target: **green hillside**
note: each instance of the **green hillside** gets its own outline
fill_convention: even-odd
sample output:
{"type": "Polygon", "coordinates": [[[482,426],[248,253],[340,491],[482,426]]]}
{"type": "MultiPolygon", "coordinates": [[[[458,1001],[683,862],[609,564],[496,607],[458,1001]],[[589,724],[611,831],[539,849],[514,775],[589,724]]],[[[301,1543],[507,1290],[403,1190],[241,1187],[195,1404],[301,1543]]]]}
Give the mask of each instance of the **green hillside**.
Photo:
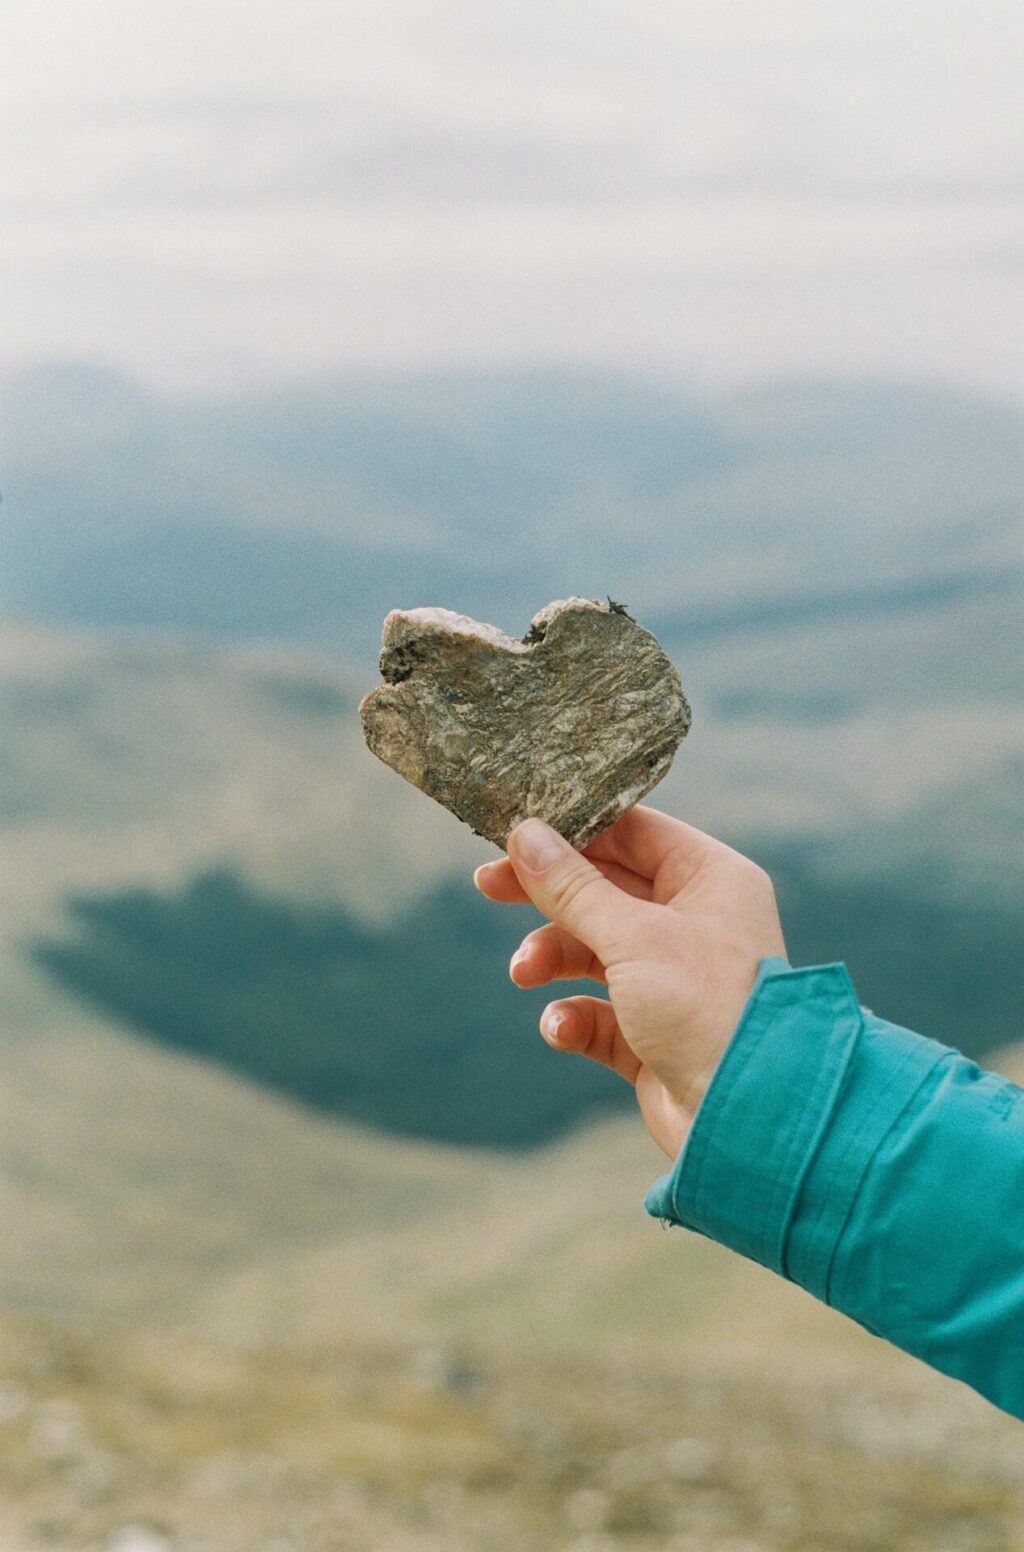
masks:
{"type": "Polygon", "coordinates": [[[665,1164],[634,1117],[591,1129],[525,1160],[397,1142],[317,1119],[303,1108],[66,1010],[54,1029],[6,1045],[0,1111],[3,1254],[0,1258],[0,1513],[8,1543],[20,1551],[203,1546],[257,1552],[279,1543],[324,1552],[350,1546],[364,1552],[485,1552],[495,1541],[537,1552],[599,1536],[615,1552],[646,1552],[652,1546],[731,1552],[743,1541],[771,1552],[842,1547],[857,1552],[949,1546],[950,1525],[966,1527],[960,1544],[1012,1552],[1020,1520],[1019,1425],[760,1268],[693,1234],[663,1231],[641,1208],[642,1191],[665,1164]]]}
{"type": "MultiPolygon", "coordinates": [[[[210,1341],[333,1344],[355,1339],[426,1339],[575,1352],[581,1359],[667,1350],[677,1357],[787,1363],[792,1340],[812,1341],[823,1363],[892,1365],[914,1375],[921,1369],[791,1285],[701,1237],[662,1229],[641,1208],[645,1189],[668,1166],[634,1113],[593,1126],[527,1158],[426,1145],[324,1120],[266,1091],[70,1011],[54,1028],[6,1046],[0,1136],[5,1254],[0,1259],[0,1311],[101,1323],[115,1316],[140,1329],[155,1323],[210,1341]]],[[[1000,1068],[1016,1073],[1021,1048],[1000,1052],[1000,1068]]]]}
{"type": "MultiPolygon", "coordinates": [[[[535,913],[503,910],[477,897],[468,876],[494,850],[376,761],[363,746],[354,710],[360,684],[353,672],[278,649],[214,650],[168,638],[105,640],[8,628],[2,690],[6,746],[0,788],[6,822],[1,948],[14,1033],[50,1023],[61,989],[143,1033],[214,1060],[328,1112],[413,1135],[502,1146],[547,1140],[572,1121],[623,1103],[622,1087],[602,1071],[558,1060],[535,1035],[545,992],[521,993],[507,980],[507,959],[535,913]]],[[[846,958],[865,1003],[976,1054],[1019,1037],[1020,835],[1013,804],[1024,718],[1007,693],[969,697],[942,613],[892,622],[887,642],[874,627],[781,626],[770,637],[712,643],[679,659],[695,708],[694,730],[652,800],[751,850],[776,873],[791,954],[797,963],[846,958]],[[904,668],[894,702],[811,717],[799,698],[840,677],[853,645],[904,668]],[[719,709],[704,685],[733,685],[734,702],[719,709]]],[[[978,659],[1006,601],[987,601],[957,622],[959,644],[978,659]]]]}
{"type": "MultiPolygon", "coordinates": [[[[165,892],[211,866],[236,866],[253,884],[294,899],[340,901],[362,921],[383,921],[427,887],[493,856],[495,851],[369,755],[352,712],[357,699],[377,678],[372,663],[350,668],[283,648],[216,649],[157,633],[118,637],[59,634],[10,621],[0,634],[0,706],[6,753],[0,768],[0,813],[5,823],[4,938],[56,925],[66,897],[150,885],[165,892]]],[[[694,725],[671,770],[650,801],[736,843],[812,840],[832,870],[879,870],[941,859],[946,892],[976,900],[982,888],[1004,899],[1024,862],[1016,810],[1024,716],[1019,697],[1020,644],[1009,600],[979,600],[952,616],[942,607],[884,621],[792,624],[685,649],[676,659],[694,709],[694,725]],[[824,695],[833,697],[833,713],[821,715],[824,695]]]]}
{"type": "MultiPolygon", "coordinates": [[[[628,1088],[602,1067],[557,1056],[535,1033],[540,1011],[551,995],[587,989],[584,981],[524,993],[510,983],[506,965],[523,931],[539,919],[533,910],[503,910],[485,902],[464,879],[449,880],[430,890],[383,927],[366,928],[338,905],[302,906],[255,891],[237,874],[225,870],[202,873],[172,896],[148,888],[72,898],[66,934],[32,944],[33,962],[66,990],[135,1030],[180,1050],[203,1056],[330,1114],[390,1131],[446,1142],[504,1148],[545,1143],[583,1118],[631,1104],[628,1088]]],[[[938,890],[915,891],[913,875],[822,876],[813,866],[813,848],[758,853],[775,877],[790,956],[799,964],[845,959],[863,1000],[893,1019],[978,1055],[1019,1036],[1022,986],[1016,951],[1024,936],[1024,908],[979,903],[969,914],[938,890]]]]}
{"type": "Polygon", "coordinates": [[[380,619],[394,605],[445,604],[520,633],[543,602],[574,593],[621,598],[676,644],[796,620],[885,622],[929,605],[955,611],[1020,583],[1020,533],[1024,438],[1019,408],[967,393],[899,380],[777,381],[726,394],[599,371],[549,369],[353,376],[201,399],[166,400],[101,367],[58,361],[27,366],[0,379],[0,455],[5,471],[0,611],[71,627],[164,629],[228,640],[286,640],[368,663],[376,651],[380,619]]]}
{"type": "Polygon", "coordinates": [[[176,1048],[204,1056],[325,1112],[390,1131],[453,1143],[509,1148],[546,1142],[586,1114],[623,1108],[630,1095],[619,1079],[598,1066],[561,1062],[535,1031],[547,993],[518,991],[506,968],[526,924],[522,912],[499,912],[462,880],[437,887],[385,927],[368,930],[337,906],[301,907],[253,892],[239,876],[224,871],[201,874],[174,898],[137,888],[120,895],[84,897],[71,902],[75,937],[35,943],[32,957],[58,984],[134,1029],[176,1048]]]}

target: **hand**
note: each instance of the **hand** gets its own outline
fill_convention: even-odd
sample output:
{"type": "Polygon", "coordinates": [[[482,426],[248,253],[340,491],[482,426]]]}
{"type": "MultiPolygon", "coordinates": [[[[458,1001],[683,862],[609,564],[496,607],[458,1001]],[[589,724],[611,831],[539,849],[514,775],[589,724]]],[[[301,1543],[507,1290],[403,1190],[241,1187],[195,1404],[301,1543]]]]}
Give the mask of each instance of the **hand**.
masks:
{"type": "Polygon", "coordinates": [[[533,903],[550,921],[527,935],[510,963],[510,976],[519,987],[534,987],[559,979],[592,978],[607,984],[610,999],[580,995],[549,1002],[540,1019],[541,1034],[555,1049],[582,1054],[611,1068],[634,1085],[641,1113],[654,1139],[672,1159],[678,1154],[754,983],[761,958],[786,954],[770,877],[754,862],[704,833],[657,810],[636,805],[579,852],[540,819],[525,819],[508,836],[508,857],[477,868],[473,881],[487,898],[506,903],[533,903]]]}

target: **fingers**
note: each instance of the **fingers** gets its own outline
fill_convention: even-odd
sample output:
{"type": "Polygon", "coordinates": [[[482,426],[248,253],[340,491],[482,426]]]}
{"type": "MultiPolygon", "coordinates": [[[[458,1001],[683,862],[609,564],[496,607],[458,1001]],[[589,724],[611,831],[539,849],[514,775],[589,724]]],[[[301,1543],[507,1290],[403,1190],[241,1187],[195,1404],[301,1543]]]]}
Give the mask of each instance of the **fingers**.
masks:
{"type": "MultiPolygon", "coordinates": [[[[530,903],[530,898],[520,883],[511,862],[505,857],[479,866],[474,873],[474,884],[487,898],[504,903],[530,903]]],[[[649,899],[651,894],[651,883],[617,862],[598,861],[594,864],[615,885],[636,898],[649,899]]]]}
{"type": "Polygon", "coordinates": [[[657,883],[659,894],[674,893],[682,888],[699,866],[715,851],[726,850],[721,842],[682,821],[653,808],[635,804],[583,849],[583,854],[596,863],[615,863],[628,869],[641,878],[657,883]]]}
{"type": "Polygon", "coordinates": [[[551,920],[588,945],[608,969],[636,951],[658,909],[625,893],[603,875],[596,865],[571,846],[561,835],[539,818],[528,818],[516,826],[508,837],[509,858],[529,899],[551,920]]]}
{"type": "Polygon", "coordinates": [[[538,986],[555,979],[593,978],[602,981],[606,980],[604,967],[588,947],[563,928],[549,923],[526,936],[510,962],[509,973],[514,983],[522,988],[538,986]]]}
{"type": "MultiPolygon", "coordinates": [[[[686,823],[652,808],[636,804],[584,848],[582,852],[612,883],[637,899],[651,899],[656,884],[658,897],[665,900],[683,888],[703,861],[714,852],[729,850],[720,842],[686,823]]],[[[530,897],[522,886],[510,861],[506,858],[477,867],[473,881],[485,896],[503,903],[529,903],[530,897]]]]}
{"type": "Polygon", "coordinates": [[[635,1083],[641,1064],[623,1037],[612,1004],[604,999],[582,995],[553,1002],[546,1007],[540,1021],[541,1032],[547,1043],[555,1049],[583,1055],[609,1068],[631,1083],[635,1083]]]}

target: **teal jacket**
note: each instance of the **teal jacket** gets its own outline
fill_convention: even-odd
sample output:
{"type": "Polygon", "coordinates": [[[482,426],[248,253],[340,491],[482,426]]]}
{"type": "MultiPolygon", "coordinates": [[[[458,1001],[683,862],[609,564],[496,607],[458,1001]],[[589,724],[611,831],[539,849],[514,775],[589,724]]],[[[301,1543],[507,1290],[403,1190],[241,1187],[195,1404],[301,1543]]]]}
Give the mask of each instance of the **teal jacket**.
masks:
{"type": "Polygon", "coordinates": [[[782,959],[767,958],[674,1167],[651,1186],[644,1203],[650,1214],[715,1239],[797,1283],[873,1332],[971,1386],[1007,1412],[1024,1419],[1024,1090],[945,1045],[884,1021],[862,1006],[841,963],[794,970],[782,959]]]}

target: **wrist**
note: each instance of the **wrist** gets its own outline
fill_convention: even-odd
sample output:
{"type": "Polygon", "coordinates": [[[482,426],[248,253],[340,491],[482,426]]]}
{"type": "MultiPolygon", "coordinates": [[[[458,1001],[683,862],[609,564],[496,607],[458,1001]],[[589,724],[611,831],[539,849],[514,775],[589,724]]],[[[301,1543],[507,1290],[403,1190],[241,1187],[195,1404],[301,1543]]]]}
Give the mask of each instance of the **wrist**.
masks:
{"type": "Polygon", "coordinates": [[[719,998],[717,1007],[707,1007],[679,1043],[686,1058],[685,1065],[676,1063],[672,1072],[665,1075],[665,1085],[679,1109],[687,1130],[693,1125],[698,1112],[758,990],[766,977],[792,969],[783,956],[770,955],[759,959],[752,968],[746,983],[719,998]]]}

